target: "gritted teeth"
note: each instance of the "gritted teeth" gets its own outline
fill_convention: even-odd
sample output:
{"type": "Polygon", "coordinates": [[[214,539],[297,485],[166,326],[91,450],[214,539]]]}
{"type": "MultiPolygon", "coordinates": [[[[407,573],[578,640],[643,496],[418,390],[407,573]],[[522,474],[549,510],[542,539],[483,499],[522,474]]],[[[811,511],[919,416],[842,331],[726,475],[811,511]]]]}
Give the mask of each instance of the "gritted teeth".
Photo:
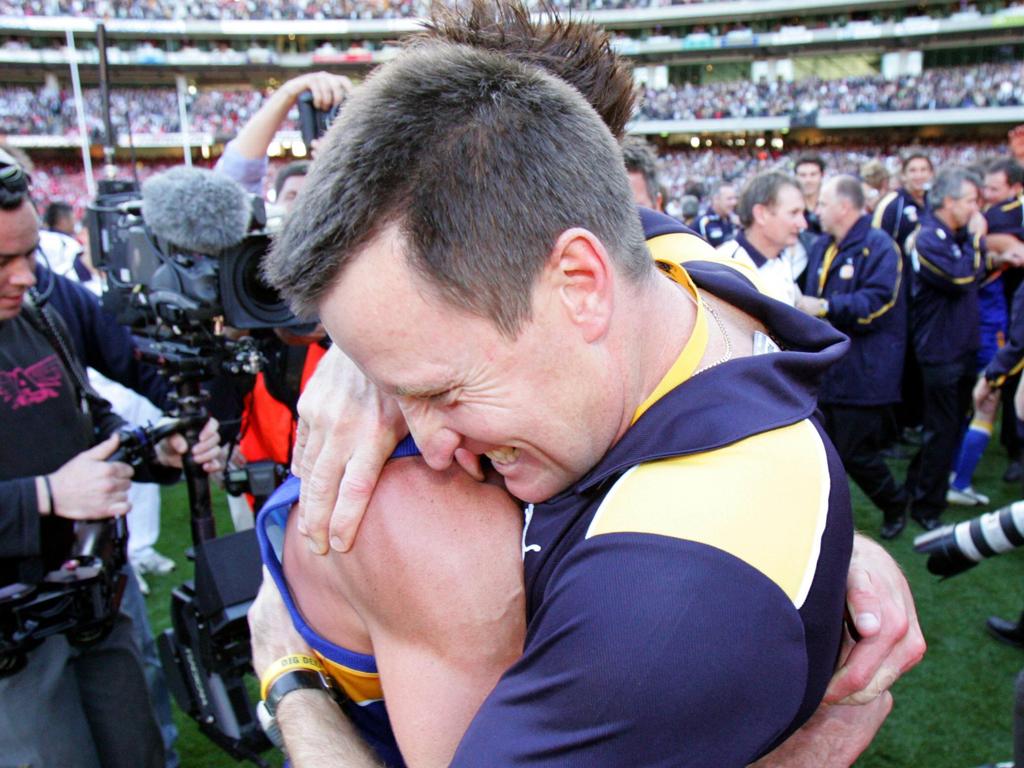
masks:
{"type": "Polygon", "coordinates": [[[486,452],[485,455],[493,462],[499,464],[507,464],[515,461],[519,454],[519,449],[511,447],[503,447],[486,452]]]}

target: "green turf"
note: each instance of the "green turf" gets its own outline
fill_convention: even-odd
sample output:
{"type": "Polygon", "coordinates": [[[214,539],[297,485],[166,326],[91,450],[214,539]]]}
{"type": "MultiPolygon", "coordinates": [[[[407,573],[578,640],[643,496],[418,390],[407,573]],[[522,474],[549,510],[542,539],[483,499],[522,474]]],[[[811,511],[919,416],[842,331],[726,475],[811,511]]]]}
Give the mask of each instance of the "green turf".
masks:
{"type": "MultiPolygon", "coordinates": [[[[983,630],[987,615],[1016,616],[1024,604],[1021,574],[1024,566],[1021,554],[1013,553],[985,562],[969,572],[941,583],[926,572],[924,558],[912,552],[912,539],[921,530],[911,523],[901,537],[886,546],[906,571],[914,592],[929,649],[924,661],[895,685],[895,708],[872,746],[856,764],[863,768],[967,768],[1010,758],[1012,751],[1011,731],[1014,677],[1024,665],[1024,653],[991,640],[983,630]]],[[[157,633],[167,627],[170,590],[192,572],[182,553],[190,542],[184,486],[165,489],[161,538],[157,548],[178,560],[179,569],[166,577],[150,577],[152,592],[148,599],[151,620],[157,633]]],[[[209,742],[189,719],[177,713],[181,735],[177,746],[185,768],[232,765],[232,760],[209,742]]],[[[990,510],[1020,498],[1020,487],[1001,482],[1006,459],[1000,447],[993,444],[979,468],[974,486],[991,497],[990,510]]],[[[853,489],[857,528],[875,536],[881,516],[856,488],[853,489]]],[[[232,531],[222,496],[215,494],[219,533],[232,531]]],[[[955,507],[946,512],[945,519],[952,521],[970,518],[976,512],[955,507]]],[[[905,463],[895,462],[893,467],[901,474],[905,463]]]]}

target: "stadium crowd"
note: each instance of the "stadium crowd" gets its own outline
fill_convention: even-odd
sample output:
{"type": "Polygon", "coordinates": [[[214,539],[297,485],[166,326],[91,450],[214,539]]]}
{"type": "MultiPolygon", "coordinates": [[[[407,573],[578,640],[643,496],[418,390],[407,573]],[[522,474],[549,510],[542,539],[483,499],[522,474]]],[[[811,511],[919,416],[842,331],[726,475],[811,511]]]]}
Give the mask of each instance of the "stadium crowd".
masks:
{"type": "Polygon", "coordinates": [[[1016,62],[1008,64],[987,64],[974,67],[938,68],[926,70],[919,76],[902,76],[896,79],[887,79],[880,75],[851,77],[833,80],[810,78],[794,81],[734,81],[699,85],[688,83],[661,89],[647,89],[639,114],[643,119],[676,120],[779,116],[797,117],[826,114],[1024,105],[1024,65],[1016,62]]]}
{"type": "MultiPolygon", "coordinates": [[[[19,16],[51,16],[66,15],[102,18],[147,20],[168,19],[245,20],[353,19],[384,19],[428,16],[429,0],[327,0],[323,2],[296,0],[24,0],[0,0],[0,15],[19,16]]],[[[705,0],[553,0],[548,4],[559,10],[591,11],[651,8],[699,3],[705,0]]],[[[986,13],[1013,4],[1010,0],[991,0],[979,4],[986,13]]],[[[837,25],[845,22],[848,18],[841,14],[828,19],[811,20],[811,26],[837,25]]],[[[711,26],[712,33],[724,33],[735,25],[711,26]]]]}
{"type": "MultiPolygon", "coordinates": [[[[638,115],[642,119],[682,120],[885,111],[1024,105],[1024,65],[1016,63],[926,70],[921,76],[887,80],[880,76],[825,80],[814,78],[792,82],[758,82],[738,81],[700,85],[686,84],[646,90],[638,115]]],[[[8,87],[0,90],[0,134],[78,136],[78,121],[70,89],[8,87]]],[[[255,90],[202,90],[188,97],[188,114],[192,130],[229,139],[259,108],[272,92],[255,90]]],[[[169,89],[112,90],[111,96],[112,122],[118,134],[125,134],[130,124],[133,134],[161,134],[179,131],[177,93],[169,89]]],[[[99,92],[87,89],[84,94],[86,109],[86,129],[93,140],[99,137],[102,126],[99,92]]],[[[295,128],[297,116],[294,111],[281,127],[286,130],[295,128]]]]}
{"type": "MultiPolygon", "coordinates": [[[[327,0],[323,2],[303,2],[299,0],[27,0],[20,2],[13,0],[1,0],[0,15],[21,16],[50,16],[65,15],[123,19],[240,19],[244,20],[345,19],[360,19],[422,17],[428,15],[429,3],[424,0],[327,0]]],[[[591,10],[658,7],[694,3],[702,0],[591,0],[582,3],[571,0],[555,0],[552,4],[560,10],[591,10]]]]}
{"type": "MultiPolygon", "coordinates": [[[[766,146],[758,149],[751,141],[750,146],[740,147],[716,146],[712,148],[665,151],[657,157],[658,176],[665,191],[665,198],[675,214],[681,213],[676,206],[695,186],[706,191],[724,181],[732,181],[738,184],[758,173],[774,170],[793,172],[793,153],[766,146]]],[[[39,161],[34,165],[34,193],[37,203],[43,207],[54,201],[67,202],[73,206],[77,220],[81,218],[88,200],[87,184],[84,171],[79,163],[39,161]]],[[[822,148],[818,151],[830,168],[839,173],[857,173],[864,164],[873,161],[879,162],[890,176],[898,175],[900,147],[871,145],[856,146],[844,145],[842,149],[822,148]]],[[[979,143],[944,143],[927,147],[938,166],[953,163],[970,165],[998,152],[998,145],[979,143]]],[[[141,162],[133,169],[141,181],[167,168],[168,162],[141,162]]],[[[266,184],[267,190],[272,189],[277,170],[284,165],[284,161],[275,160],[270,163],[266,184]]],[[[133,168],[123,165],[117,169],[117,178],[132,178],[133,168]]]]}
{"type": "MultiPolygon", "coordinates": [[[[793,172],[794,154],[773,148],[766,142],[764,147],[717,147],[693,150],[689,149],[664,152],[658,157],[658,170],[668,201],[679,201],[695,183],[707,190],[723,182],[734,182],[742,186],[743,180],[762,172],[777,170],[788,173],[793,172]]],[[[901,146],[853,145],[846,143],[840,148],[819,148],[818,153],[835,173],[858,174],[865,163],[876,161],[882,165],[891,178],[899,173],[901,146]]],[[[929,146],[928,151],[937,165],[956,164],[971,165],[999,152],[999,144],[969,143],[943,143],[929,146]]]]}
{"type": "MultiPolygon", "coordinates": [[[[10,87],[0,90],[0,134],[53,135],[77,138],[79,134],[77,113],[71,90],[37,89],[10,87]]],[[[161,134],[179,132],[180,124],[176,91],[169,89],[111,90],[111,118],[114,129],[120,136],[130,129],[133,134],[161,134]]],[[[192,130],[223,136],[233,136],[266,100],[266,94],[259,90],[205,90],[189,97],[188,107],[192,130]]],[[[89,89],[83,93],[86,115],[86,130],[91,140],[96,141],[102,136],[103,125],[99,90],[89,89]]],[[[292,119],[281,126],[285,130],[294,129],[296,122],[292,119]]]]}

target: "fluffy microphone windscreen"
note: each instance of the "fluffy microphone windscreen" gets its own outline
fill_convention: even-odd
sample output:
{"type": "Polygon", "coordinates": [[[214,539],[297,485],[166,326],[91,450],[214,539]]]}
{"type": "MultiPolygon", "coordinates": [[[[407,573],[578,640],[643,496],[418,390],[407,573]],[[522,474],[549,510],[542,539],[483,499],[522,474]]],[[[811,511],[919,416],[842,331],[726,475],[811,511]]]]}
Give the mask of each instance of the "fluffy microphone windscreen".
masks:
{"type": "Polygon", "coordinates": [[[210,170],[177,166],[150,178],[142,185],[142,210],[145,221],[157,236],[186,251],[212,256],[240,242],[246,235],[251,215],[248,195],[236,182],[210,170]]]}

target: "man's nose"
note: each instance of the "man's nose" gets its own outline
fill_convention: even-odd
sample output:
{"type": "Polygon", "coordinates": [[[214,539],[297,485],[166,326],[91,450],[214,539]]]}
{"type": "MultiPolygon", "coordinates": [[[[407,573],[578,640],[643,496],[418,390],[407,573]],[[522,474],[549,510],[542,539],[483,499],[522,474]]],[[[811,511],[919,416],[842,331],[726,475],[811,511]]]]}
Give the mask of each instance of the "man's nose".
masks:
{"type": "Polygon", "coordinates": [[[462,441],[461,435],[445,424],[444,420],[438,410],[425,405],[420,405],[409,408],[402,407],[413,438],[420,450],[425,462],[434,470],[443,470],[448,468],[454,459],[454,453],[462,441]]]}
{"type": "Polygon", "coordinates": [[[37,282],[31,259],[22,257],[18,259],[13,273],[10,278],[12,282],[22,287],[29,288],[33,287],[37,282]]]}

